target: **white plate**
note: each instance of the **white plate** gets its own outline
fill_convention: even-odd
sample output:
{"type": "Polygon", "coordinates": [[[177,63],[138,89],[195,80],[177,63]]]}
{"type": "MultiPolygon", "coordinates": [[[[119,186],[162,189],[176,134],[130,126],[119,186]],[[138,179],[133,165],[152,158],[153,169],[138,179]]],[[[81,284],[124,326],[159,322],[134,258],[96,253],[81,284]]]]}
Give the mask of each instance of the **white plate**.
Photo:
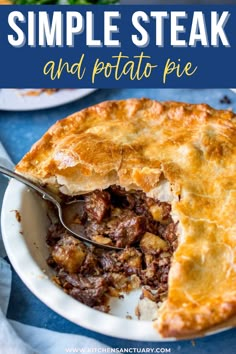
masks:
{"type": "MultiPolygon", "coordinates": [[[[1,220],[3,240],[9,258],[14,268],[28,288],[43,302],[53,310],[70,321],[86,328],[103,334],[125,339],[148,341],[171,341],[175,338],[162,339],[154,329],[151,321],[140,321],[136,319],[134,313],[139,295],[137,291],[124,298],[112,302],[111,314],[106,314],[90,308],[82,304],[63,292],[51,279],[53,275],[52,269],[47,265],[46,261],[48,254],[48,250],[45,241],[45,237],[48,221],[45,208],[42,199],[29,190],[19,182],[12,180],[9,184],[4,197],[3,203],[1,220]],[[21,218],[21,222],[17,221],[15,210],[19,211],[21,218]],[[126,315],[131,315],[133,319],[127,319],[126,315]]],[[[208,333],[210,334],[219,332],[228,328],[223,327],[208,333]]]]}
{"type": "Polygon", "coordinates": [[[51,94],[44,92],[37,95],[26,95],[31,91],[41,91],[36,89],[0,89],[0,110],[20,111],[29,110],[36,110],[50,108],[68,103],[81,98],[93,92],[96,89],[61,89],[51,94]]]}

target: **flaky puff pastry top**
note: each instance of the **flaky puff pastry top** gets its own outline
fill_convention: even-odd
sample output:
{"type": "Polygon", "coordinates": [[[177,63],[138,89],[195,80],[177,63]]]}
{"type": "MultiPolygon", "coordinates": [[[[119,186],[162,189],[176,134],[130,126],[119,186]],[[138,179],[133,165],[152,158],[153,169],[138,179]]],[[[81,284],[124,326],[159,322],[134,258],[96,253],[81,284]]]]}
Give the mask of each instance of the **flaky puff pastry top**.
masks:
{"type": "Polygon", "coordinates": [[[178,222],[179,245],[174,254],[169,275],[168,299],[162,305],[154,325],[162,336],[183,336],[195,333],[220,323],[236,314],[236,116],[230,111],[215,110],[204,104],[195,105],[172,102],[161,103],[147,99],[129,99],[129,100],[105,102],[86,109],[56,123],[48,131],[31,149],[17,166],[16,170],[29,178],[47,186],[52,190],[71,195],[79,194],[97,189],[104,189],[115,183],[129,189],[141,189],[149,195],[164,200],[171,200],[173,219],[178,222]]]}

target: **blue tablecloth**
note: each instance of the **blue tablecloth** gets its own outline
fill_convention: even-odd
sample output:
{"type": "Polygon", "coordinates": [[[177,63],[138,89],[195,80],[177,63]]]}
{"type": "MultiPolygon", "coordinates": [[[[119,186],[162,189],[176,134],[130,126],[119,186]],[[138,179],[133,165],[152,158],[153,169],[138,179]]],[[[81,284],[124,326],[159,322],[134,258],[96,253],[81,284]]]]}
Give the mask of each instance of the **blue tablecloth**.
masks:
{"type": "MultiPolygon", "coordinates": [[[[105,100],[114,99],[120,99],[132,97],[147,97],[159,100],[174,100],[195,103],[207,103],[211,105],[215,108],[226,109],[232,108],[236,112],[236,94],[226,89],[182,90],[167,89],[163,90],[157,89],[124,89],[120,90],[98,90],[85,98],[63,106],[41,111],[21,112],[8,112],[0,111],[0,139],[15,163],[19,161],[24,154],[29,150],[31,146],[55,121],[81,109],[105,100]],[[220,102],[224,96],[227,96],[231,102],[225,103],[220,102]]],[[[87,330],[68,321],[58,315],[38,300],[25,286],[13,270],[13,279],[11,297],[8,312],[8,317],[23,323],[66,333],[81,334],[94,338],[114,348],[137,348],[141,349],[150,348],[163,348],[161,352],[166,348],[166,352],[186,354],[204,353],[215,354],[217,353],[226,354],[236,353],[236,329],[229,330],[220,334],[191,341],[183,341],[160,343],[143,342],[123,340],[106,336],[87,330]]],[[[0,198],[2,198],[3,192],[6,186],[6,181],[0,176],[0,198]]]]}

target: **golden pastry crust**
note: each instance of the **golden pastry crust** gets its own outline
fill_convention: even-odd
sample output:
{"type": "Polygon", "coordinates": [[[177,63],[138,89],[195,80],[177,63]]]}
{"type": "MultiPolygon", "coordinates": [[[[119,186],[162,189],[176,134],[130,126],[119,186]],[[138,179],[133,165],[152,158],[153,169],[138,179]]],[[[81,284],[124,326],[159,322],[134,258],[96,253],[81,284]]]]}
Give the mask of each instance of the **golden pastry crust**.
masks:
{"type": "Polygon", "coordinates": [[[141,189],[152,196],[164,194],[164,199],[170,200],[170,189],[172,194],[172,212],[174,219],[178,220],[179,244],[174,255],[170,272],[168,298],[161,307],[158,318],[154,325],[163,336],[180,336],[195,333],[225,320],[236,313],[236,224],[235,219],[236,199],[236,116],[230,111],[218,111],[204,104],[195,105],[173,102],[162,103],[146,99],[129,99],[131,100],[105,102],[86,109],[56,123],[20,162],[16,169],[20,173],[43,184],[47,184],[51,189],[72,195],[82,193],[96,189],[103,189],[113,184],[117,184],[129,189],[141,189]]]}
{"type": "Polygon", "coordinates": [[[10,5],[13,3],[9,0],[0,0],[0,5],[10,5]]]}

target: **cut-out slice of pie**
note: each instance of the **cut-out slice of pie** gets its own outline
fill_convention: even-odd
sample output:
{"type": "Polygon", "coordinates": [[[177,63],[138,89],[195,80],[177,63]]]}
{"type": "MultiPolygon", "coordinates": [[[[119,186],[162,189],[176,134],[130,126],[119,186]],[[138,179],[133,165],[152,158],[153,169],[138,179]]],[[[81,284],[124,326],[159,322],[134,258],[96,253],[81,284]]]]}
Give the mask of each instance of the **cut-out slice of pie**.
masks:
{"type": "Polygon", "coordinates": [[[172,219],[177,223],[178,245],[173,257],[168,280],[168,296],[160,308],[154,325],[163,337],[192,335],[223,322],[236,314],[236,115],[230,111],[216,110],[205,104],[191,104],[172,102],[162,103],[147,99],[129,99],[121,101],[109,101],[88,108],[56,123],[48,131],[32,148],[17,166],[16,171],[56,192],[72,196],[106,189],[113,185],[117,185],[129,190],[142,190],[147,196],[172,204],[172,219]]]}

